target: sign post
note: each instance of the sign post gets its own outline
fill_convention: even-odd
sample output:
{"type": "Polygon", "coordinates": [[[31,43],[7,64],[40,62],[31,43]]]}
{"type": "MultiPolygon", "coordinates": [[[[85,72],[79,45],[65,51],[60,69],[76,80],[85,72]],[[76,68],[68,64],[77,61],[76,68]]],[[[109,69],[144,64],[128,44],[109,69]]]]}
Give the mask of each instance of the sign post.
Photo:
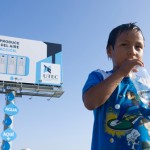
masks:
{"type": "Polygon", "coordinates": [[[62,61],[61,59],[62,55],[62,51],[61,44],[50,43],[42,41],[38,41],[26,39],[12,37],[4,36],[0,36],[0,93],[5,94],[6,96],[6,105],[4,108],[5,117],[3,122],[4,126],[4,130],[1,134],[2,140],[3,140],[1,148],[3,150],[10,150],[12,146],[12,140],[16,139],[16,134],[13,128],[13,117],[17,114],[19,110],[15,104],[15,97],[30,96],[37,96],[46,97],[50,100],[52,97],[59,98],[64,92],[62,89],[62,61]]]}
{"type": "Polygon", "coordinates": [[[18,108],[14,105],[16,92],[14,91],[7,91],[6,94],[6,106],[4,107],[4,111],[5,115],[3,123],[4,125],[4,130],[1,134],[2,139],[3,141],[2,140],[2,145],[1,149],[4,150],[11,150],[11,141],[15,139],[16,138],[16,134],[13,130],[13,120],[14,114],[15,116],[18,112],[18,108]]]}

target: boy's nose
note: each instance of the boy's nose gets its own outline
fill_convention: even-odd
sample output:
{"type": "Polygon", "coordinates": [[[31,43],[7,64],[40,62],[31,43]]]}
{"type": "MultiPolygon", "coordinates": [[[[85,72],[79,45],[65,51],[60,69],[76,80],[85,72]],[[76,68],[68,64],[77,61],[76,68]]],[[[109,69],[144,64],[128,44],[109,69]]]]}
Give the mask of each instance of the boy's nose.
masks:
{"type": "Polygon", "coordinates": [[[128,50],[127,54],[131,56],[134,55],[132,56],[136,55],[136,49],[133,47],[132,47],[128,50]]]}

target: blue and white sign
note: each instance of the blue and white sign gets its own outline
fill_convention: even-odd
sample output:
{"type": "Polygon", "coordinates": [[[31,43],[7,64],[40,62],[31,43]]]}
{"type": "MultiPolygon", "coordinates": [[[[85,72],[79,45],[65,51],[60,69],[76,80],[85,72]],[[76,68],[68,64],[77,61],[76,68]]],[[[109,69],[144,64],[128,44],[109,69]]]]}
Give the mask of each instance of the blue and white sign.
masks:
{"type": "Polygon", "coordinates": [[[9,150],[10,148],[10,144],[6,141],[5,141],[2,146],[2,150],[9,150]]]}
{"type": "Polygon", "coordinates": [[[4,130],[1,134],[2,139],[9,142],[10,141],[14,140],[16,138],[16,134],[11,128],[7,128],[9,129],[4,130]]]}
{"type": "MultiPolygon", "coordinates": [[[[53,66],[52,71],[52,72],[48,78],[49,79],[43,81],[40,76],[41,62],[46,63],[57,64],[61,66],[62,64],[62,48],[61,44],[52,43],[27,39],[12,37],[6,36],[2,36],[0,34],[0,77],[1,81],[12,82],[28,83],[33,84],[60,85],[61,85],[62,81],[62,70],[60,66],[59,75],[60,77],[56,79],[55,75],[58,76],[58,67],[53,66]],[[57,74],[54,73],[56,72],[57,74]]],[[[44,79],[47,77],[47,74],[44,75],[44,79]]]]}
{"type": "Polygon", "coordinates": [[[11,92],[7,94],[6,97],[7,100],[10,101],[14,100],[15,96],[14,92],[11,92]]]}
{"type": "Polygon", "coordinates": [[[5,106],[4,110],[5,114],[10,115],[8,116],[12,116],[17,114],[19,110],[13,103],[8,104],[10,105],[5,106]]]}
{"type": "Polygon", "coordinates": [[[10,116],[6,117],[4,121],[3,120],[4,125],[9,126],[11,125],[12,121],[10,117],[8,117],[10,116]]]}

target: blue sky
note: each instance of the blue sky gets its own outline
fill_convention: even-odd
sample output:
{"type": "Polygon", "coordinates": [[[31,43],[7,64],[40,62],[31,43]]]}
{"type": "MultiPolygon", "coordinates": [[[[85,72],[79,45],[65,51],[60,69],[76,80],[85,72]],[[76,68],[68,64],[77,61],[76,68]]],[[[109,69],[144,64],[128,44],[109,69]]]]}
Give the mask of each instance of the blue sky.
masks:
{"type": "MultiPolygon", "coordinates": [[[[97,0],[90,1],[88,0],[10,0],[1,1],[0,2],[0,35],[9,36],[42,41],[62,44],[62,49],[63,53],[62,57],[63,61],[63,88],[65,92],[61,98],[53,98],[48,102],[46,98],[38,97],[31,97],[23,96],[23,98],[17,98],[15,103],[19,109],[19,113],[14,118],[14,130],[17,134],[17,138],[12,143],[12,150],[19,150],[26,147],[30,148],[33,150],[90,150],[93,120],[93,115],[92,111],[88,111],[83,105],[82,98],[82,88],[90,72],[98,68],[105,70],[110,70],[112,66],[110,60],[108,60],[105,49],[109,33],[113,28],[121,24],[131,22],[137,22],[143,31],[146,41],[145,53],[144,60],[146,69],[150,72],[149,52],[150,46],[150,30],[149,11],[150,1],[148,0],[141,1],[137,0],[128,0],[124,1],[116,0],[112,1],[108,0],[103,1],[97,0]]],[[[5,96],[0,94],[0,132],[2,132],[3,126],[2,122],[4,116],[3,109],[5,105],[5,96]]]]}

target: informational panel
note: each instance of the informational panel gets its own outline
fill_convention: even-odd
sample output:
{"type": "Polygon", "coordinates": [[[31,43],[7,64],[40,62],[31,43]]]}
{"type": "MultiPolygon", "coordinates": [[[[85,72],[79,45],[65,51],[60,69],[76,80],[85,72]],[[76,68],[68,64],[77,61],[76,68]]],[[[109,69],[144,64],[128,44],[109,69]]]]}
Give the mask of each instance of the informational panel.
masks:
{"type": "Polygon", "coordinates": [[[50,43],[41,41],[37,41],[33,40],[19,38],[4,36],[0,36],[0,81],[11,82],[36,84],[49,85],[61,85],[62,81],[62,66],[61,62],[62,57],[61,56],[62,52],[61,48],[61,44],[50,43]]]}

